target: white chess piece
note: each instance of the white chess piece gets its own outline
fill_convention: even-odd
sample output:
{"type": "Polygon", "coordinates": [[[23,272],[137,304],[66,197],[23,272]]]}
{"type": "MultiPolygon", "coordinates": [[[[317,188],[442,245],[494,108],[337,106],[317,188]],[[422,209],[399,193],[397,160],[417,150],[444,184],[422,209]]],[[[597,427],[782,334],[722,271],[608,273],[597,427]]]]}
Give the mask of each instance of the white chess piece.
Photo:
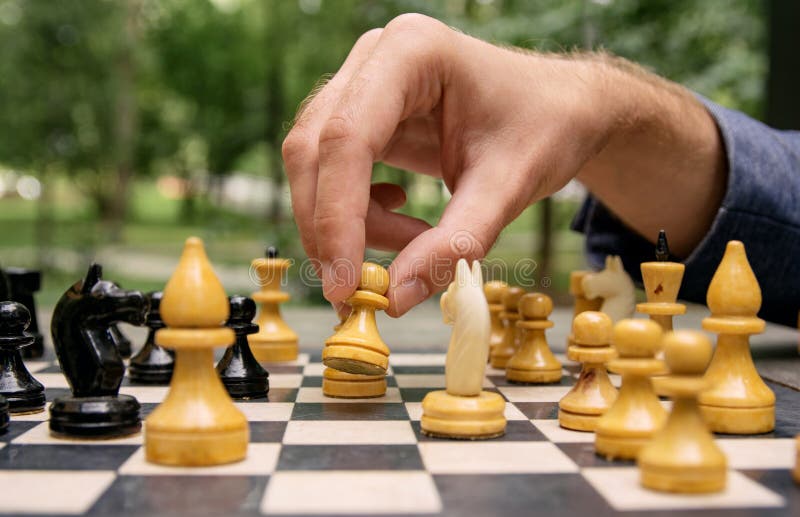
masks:
{"type": "Polygon", "coordinates": [[[476,396],[480,394],[489,352],[489,342],[491,325],[488,307],[483,291],[482,275],[479,261],[473,261],[471,271],[466,259],[460,259],[457,264],[455,280],[441,297],[440,301],[444,322],[453,326],[445,365],[446,379],[446,390],[450,395],[467,396],[476,396]]]}
{"type": "Polygon", "coordinates": [[[587,274],[582,281],[582,287],[587,298],[592,299],[602,296],[603,302],[600,311],[608,315],[614,323],[632,317],[635,307],[635,287],[630,277],[625,271],[619,256],[607,256],[605,262],[605,269],[599,272],[587,274]]]}

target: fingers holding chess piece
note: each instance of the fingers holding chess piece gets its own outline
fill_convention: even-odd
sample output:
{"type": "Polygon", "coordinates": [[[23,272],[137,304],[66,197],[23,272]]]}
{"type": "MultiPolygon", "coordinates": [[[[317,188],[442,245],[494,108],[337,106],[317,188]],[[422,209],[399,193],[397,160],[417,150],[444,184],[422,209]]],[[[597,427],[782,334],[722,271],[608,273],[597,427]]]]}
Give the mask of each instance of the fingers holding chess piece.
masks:
{"type": "Polygon", "coordinates": [[[355,293],[345,302],[352,307],[352,312],[339,330],[326,341],[322,356],[323,362],[326,366],[347,373],[374,376],[385,375],[390,351],[379,334],[375,318],[375,311],[388,309],[389,301],[384,295],[389,287],[389,279],[388,272],[378,264],[366,262],[362,264],[359,286],[355,293]]]}
{"type": "Polygon", "coordinates": [[[31,315],[27,308],[20,303],[9,301],[2,301],[0,305],[0,395],[4,396],[10,413],[35,413],[43,411],[45,404],[44,386],[31,376],[25,365],[22,358],[21,350],[25,347],[33,345],[36,336],[26,332],[31,322],[31,315]]]}
{"type": "Polygon", "coordinates": [[[216,367],[222,381],[232,399],[243,400],[266,398],[269,390],[268,374],[255,358],[252,353],[248,342],[248,336],[258,332],[258,325],[251,322],[256,313],[256,305],[252,299],[236,295],[229,298],[230,308],[230,315],[226,325],[233,330],[236,336],[236,342],[228,348],[216,367]]]}
{"type": "Polygon", "coordinates": [[[530,293],[521,297],[518,305],[520,318],[515,324],[522,332],[520,347],[507,363],[506,377],[509,381],[521,383],[552,383],[560,381],[562,377],[562,365],[551,352],[544,332],[553,326],[553,322],[548,319],[553,309],[552,300],[546,295],[539,293],[530,293]]]}
{"type": "Polygon", "coordinates": [[[655,490],[682,493],[703,493],[721,491],[725,488],[727,460],[716,444],[697,404],[697,398],[710,384],[703,376],[712,354],[711,342],[701,332],[681,330],[666,334],[662,343],[665,359],[670,375],[663,381],[662,386],[673,401],[672,409],[665,425],[640,452],[638,458],[642,485],[655,490]]]}

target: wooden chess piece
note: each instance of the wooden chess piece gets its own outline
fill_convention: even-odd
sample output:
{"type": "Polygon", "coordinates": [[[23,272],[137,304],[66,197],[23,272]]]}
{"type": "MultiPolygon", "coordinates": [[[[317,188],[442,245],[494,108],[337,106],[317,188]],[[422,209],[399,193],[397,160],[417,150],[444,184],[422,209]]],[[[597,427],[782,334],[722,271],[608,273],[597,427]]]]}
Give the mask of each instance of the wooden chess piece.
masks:
{"type": "Polygon", "coordinates": [[[249,437],[248,422],[243,413],[235,406],[220,380],[213,363],[213,348],[234,344],[235,336],[233,329],[222,326],[229,318],[229,304],[223,288],[206,256],[202,241],[193,236],[186,241],[178,266],[166,286],[160,307],[162,318],[167,327],[156,331],[156,344],[175,350],[175,365],[169,392],[166,398],[146,419],[145,452],[147,461],[160,464],[183,466],[216,465],[245,459],[249,437]]]}
{"type": "Polygon", "coordinates": [[[352,307],[352,312],[340,329],[332,336],[326,340],[322,356],[323,363],[327,366],[346,373],[375,376],[384,375],[388,366],[389,349],[380,336],[375,319],[375,311],[388,309],[389,301],[384,295],[389,287],[389,273],[378,264],[366,262],[362,265],[358,289],[345,302],[352,307]]]}
{"type": "Polygon", "coordinates": [[[445,322],[453,326],[445,367],[446,389],[427,393],[422,403],[421,431],[426,435],[439,438],[460,439],[488,439],[503,435],[506,427],[504,398],[496,393],[481,391],[489,351],[490,321],[487,302],[483,292],[482,276],[479,262],[474,260],[471,270],[466,260],[460,259],[457,264],[455,280],[441,297],[440,302],[445,322]]]}
{"type": "Polygon", "coordinates": [[[71,388],[72,396],[57,397],[50,406],[50,430],[56,437],[107,438],[137,433],[141,429],[140,406],[135,397],[117,394],[124,375],[125,366],[110,330],[114,323],[123,321],[135,325],[143,324],[148,308],[148,301],[142,292],[123,290],[115,283],[102,279],[102,267],[93,263],[82,281],[77,282],[62,295],[53,312],[51,330],[55,351],[62,370],[71,388]]]}
{"type": "Polygon", "coordinates": [[[625,270],[620,257],[608,255],[605,261],[605,267],[602,271],[585,275],[581,281],[583,291],[586,297],[590,299],[602,298],[603,302],[599,310],[609,316],[613,322],[632,317],[635,307],[635,287],[632,280],[625,270]]]}
{"type": "Polygon", "coordinates": [[[236,340],[234,344],[226,349],[225,353],[217,365],[216,369],[229,395],[235,400],[245,400],[266,398],[269,390],[269,374],[258,362],[252,354],[248,341],[248,336],[258,332],[258,326],[251,322],[257,312],[255,302],[250,298],[236,295],[229,297],[230,315],[226,325],[233,330],[236,336],[236,340]]]}
{"type": "Polygon", "coordinates": [[[510,358],[512,357],[519,347],[522,330],[515,325],[519,319],[518,306],[520,298],[525,294],[525,289],[515,286],[508,288],[503,297],[503,309],[499,315],[502,322],[504,331],[503,336],[503,340],[492,351],[490,357],[490,364],[492,368],[501,369],[505,369],[510,358]]]}
{"type": "Polygon", "coordinates": [[[507,363],[506,376],[509,381],[520,383],[552,383],[560,381],[562,377],[562,365],[550,351],[545,334],[545,330],[554,326],[553,322],[548,319],[553,309],[552,300],[546,295],[539,293],[530,293],[521,297],[518,306],[521,319],[516,322],[516,327],[520,329],[522,333],[520,347],[507,363]]]}
{"type": "Polygon", "coordinates": [[[39,329],[35,300],[34,294],[40,290],[41,286],[41,272],[36,270],[12,267],[4,269],[8,279],[11,291],[11,298],[0,298],[1,299],[9,299],[21,303],[29,310],[31,318],[31,322],[27,332],[34,336],[34,342],[29,346],[22,349],[22,356],[25,358],[39,358],[43,356],[44,352],[44,339],[39,329]]]}
{"type": "MultiPolygon", "coordinates": [[[[323,371],[322,389],[323,395],[334,398],[374,398],[384,396],[387,388],[386,375],[372,375],[352,374],[326,367],[323,371]]],[[[338,332],[342,327],[347,318],[340,317],[340,322],[334,326],[334,332],[338,332]]]]}
{"type": "Polygon", "coordinates": [[[671,375],[664,382],[664,387],[674,402],[665,425],[639,453],[638,460],[642,486],[655,490],[682,493],[704,493],[721,491],[725,488],[727,462],[725,456],[714,441],[697,403],[697,396],[709,387],[709,380],[702,375],[711,356],[711,343],[701,332],[684,330],[667,333],[662,342],[665,360],[671,375]]]}
{"type": "Polygon", "coordinates": [[[0,393],[5,399],[7,403],[7,411],[16,414],[37,413],[43,411],[45,404],[45,397],[44,386],[31,376],[22,359],[21,349],[34,343],[35,337],[27,331],[31,322],[31,315],[27,308],[21,303],[10,301],[2,301],[0,305],[0,393]]]}
{"type": "Polygon", "coordinates": [[[729,241],[725,253],[712,279],[707,292],[707,303],[712,315],[703,320],[703,328],[718,335],[716,348],[705,377],[712,387],[699,395],[700,407],[713,432],[732,434],[758,434],[772,431],[775,426],[775,395],[759,376],[752,359],[749,343],[749,335],[764,332],[765,322],[757,316],[762,301],[760,287],[747,259],[743,243],[739,241],[729,241]]]}
{"type": "Polygon", "coordinates": [[[503,297],[508,289],[508,283],[501,281],[489,281],[484,284],[484,292],[489,308],[491,325],[490,342],[490,359],[492,352],[503,342],[504,333],[503,322],[499,314],[504,310],[503,301],[503,297]]]}
{"type": "MultiPolygon", "coordinates": [[[[599,311],[602,305],[603,299],[599,297],[592,299],[587,298],[583,288],[582,282],[584,277],[592,272],[584,270],[575,270],[570,273],[569,292],[573,297],[574,301],[573,312],[573,318],[579,314],[586,311],[599,311]]],[[[572,332],[570,332],[567,339],[567,348],[573,344],[572,332]]]]}
{"type": "Polygon", "coordinates": [[[248,340],[253,354],[258,361],[265,362],[281,362],[297,360],[298,355],[298,336],[286,323],[283,319],[280,312],[280,304],[287,302],[290,298],[290,294],[281,290],[281,283],[286,271],[292,263],[287,259],[279,258],[277,248],[270,247],[266,249],[265,258],[259,258],[252,261],[251,269],[255,274],[260,290],[251,295],[254,301],[259,304],[261,308],[257,321],[259,331],[249,336],[248,340]]]}
{"type": "Polygon", "coordinates": [[[616,356],[616,352],[610,345],[612,330],[612,320],[607,314],[597,311],[585,311],[574,318],[572,331],[575,344],[567,350],[567,355],[570,360],[581,362],[582,368],[578,381],[572,388],[559,402],[558,420],[561,427],[581,431],[594,431],[601,416],[611,407],[617,396],[617,391],[609,379],[605,364],[616,356]]]}
{"type": "Polygon", "coordinates": [[[795,440],[795,452],[796,450],[795,466],[793,472],[793,478],[796,483],[800,484],[800,435],[798,435],[795,440]]]}
{"type": "Polygon", "coordinates": [[[622,374],[622,384],[616,400],[597,423],[595,442],[595,450],[597,454],[610,460],[615,458],[635,459],[641,449],[663,425],[666,419],[666,412],[660,403],[650,380],[652,373],[664,370],[663,362],[654,358],[656,351],[660,348],[662,335],[661,327],[653,321],[641,319],[626,319],[616,324],[613,330],[612,343],[619,357],[609,362],[609,370],[622,374]]]}
{"type": "Polygon", "coordinates": [[[136,355],[132,357],[129,364],[128,373],[131,382],[137,384],[168,385],[171,379],[174,367],[174,353],[160,346],[155,343],[155,335],[158,330],[165,327],[160,314],[160,304],[163,294],[160,290],[147,295],[150,307],[144,324],[149,328],[145,343],[136,355]]]}

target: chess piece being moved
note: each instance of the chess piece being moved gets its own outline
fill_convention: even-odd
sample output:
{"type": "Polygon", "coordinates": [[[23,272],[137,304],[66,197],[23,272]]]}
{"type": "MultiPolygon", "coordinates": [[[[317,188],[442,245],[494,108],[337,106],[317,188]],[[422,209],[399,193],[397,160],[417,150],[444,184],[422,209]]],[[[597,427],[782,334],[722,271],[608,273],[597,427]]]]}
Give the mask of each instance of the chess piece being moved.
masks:
{"type": "Polygon", "coordinates": [[[551,352],[544,332],[553,326],[553,322],[548,319],[553,309],[552,300],[546,295],[539,293],[530,293],[521,297],[518,306],[521,319],[516,322],[516,327],[520,329],[522,333],[520,347],[507,363],[506,377],[510,381],[520,383],[552,383],[560,381],[562,376],[562,365],[551,352]]]}
{"type": "Polygon", "coordinates": [[[500,313],[499,316],[503,324],[503,338],[499,345],[495,346],[490,355],[490,364],[492,368],[501,369],[505,369],[509,360],[519,348],[522,330],[515,325],[519,319],[518,307],[519,301],[525,293],[524,288],[514,286],[508,288],[503,297],[503,309],[500,313]]]}
{"type": "MultiPolygon", "coordinates": [[[[326,367],[323,371],[322,390],[324,395],[333,398],[374,398],[384,396],[387,388],[386,379],[386,375],[370,375],[352,374],[326,367]]],[[[339,323],[334,328],[334,332],[338,332],[341,328],[346,320],[346,318],[341,318],[339,323]]]]}
{"type": "Polygon", "coordinates": [[[38,358],[43,356],[44,352],[44,340],[39,328],[34,294],[41,289],[41,271],[20,268],[10,267],[5,269],[11,290],[11,298],[0,298],[4,300],[9,299],[23,304],[29,311],[31,318],[31,322],[27,332],[34,336],[34,343],[22,349],[22,354],[24,358],[38,358]]]}
{"type": "Polygon", "coordinates": [[[581,281],[583,291],[586,297],[590,299],[603,298],[602,304],[599,310],[609,316],[613,322],[632,317],[635,306],[635,288],[632,280],[624,269],[621,259],[617,256],[606,256],[605,267],[602,271],[585,275],[581,281]]]}
{"type": "MultiPolygon", "coordinates": [[[[573,313],[573,318],[579,314],[586,311],[599,311],[604,299],[600,297],[592,299],[587,298],[583,289],[582,281],[584,277],[592,272],[584,270],[577,270],[570,273],[569,291],[574,300],[573,313]]],[[[572,334],[570,332],[567,339],[567,348],[573,344],[572,334]]]]}
{"type": "Polygon", "coordinates": [[[641,449],[663,425],[666,419],[666,413],[653,388],[650,378],[651,374],[664,370],[663,362],[654,358],[656,352],[661,345],[662,331],[660,326],[652,321],[641,319],[626,319],[616,324],[613,330],[612,343],[619,357],[609,362],[609,369],[622,375],[622,384],[615,402],[597,423],[595,442],[596,453],[609,459],[635,459],[641,449]]]}
{"type": "Polygon", "coordinates": [[[706,379],[711,385],[710,389],[700,394],[699,401],[701,409],[713,432],[732,434],[757,434],[773,431],[775,424],[775,395],[763,381],[756,370],[750,351],[749,335],[764,332],[765,322],[757,317],[761,304],[761,292],[756,278],[748,262],[743,243],[739,241],[729,241],[725,253],[712,279],[707,292],[707,303],[712,315],[703,320],[703,328],[718,335],[716,349],[706,372],[706,379]]]}
{"type": "Polygon", "coordinates": [[[297,360],[298,352],[298,336],[286,323],[283,319],[280,312],[280,304],[287,302],[290,298],[290,294],[281,290],[281,284],[285,273],[291,264],[288,259],[279,258],[277,248],[270,247],[266,250],[265,257],[252,260],[251,269],[255,274],[260,290],[252,294],[253,300],[261,306],[257,321],[259,331],[249,336],[248,340],[253,354],[258,361],[265,362],[283,362],[297,360]]]}
{"type": "Polygon", "coordinates": [[[206,255],[202,241],[193,236],[186,241],[178,266],[166,286],[160,308],[162,318],[167,327],[156,331],[156,344],[175,350],[175,366],[169,392],[165,399],[146,419],[145,452],[147,461],[160,464],[182,466],[205,466],[235,462],[245,458],[249,439],[249,429],[246,417],[233,403],[219,378],[213,362],[213,348],[232,345],[236,338],[233,330],[223,326],[230,314],[228,298],[206,255]]]}
{"type": "Polygon", "coordinates": [[[148,307],[147,299],[141,292],[124,290],[112,282],[102,279],[102,267],[93,263],[82,281],[77,282],[62,295],[54,310],[51,325],[52,338],[60,366],[71,388],[72,396],[55,398],[50,407],[50,431],[56,435],[87,438],[106,438],[136,433],[141,429],[140,406],[135,397],[118,394],[125,367],[110,331],[111,324],[122,321],[138,326],[144,322],[148,307]]]}
{"type": "Polygon", "coordinates": [[[162,297],[161,290],[147,294],[150,307],[145,323],[149,330],[145,343],[139,351],[130,361],[128,372],[131,382],[139,384],[168,385],[172,376],[174,365],[174,353],[160,346],[155,343],[155,335],[158,330],[165,327],[160,314],[160,304],[162,297]]]}
{"type": "Polygon", "coordinates": [[[252,299],[242,296],[231,296],[229,300],[230,308],[230,315],[226,325],[233,330],[236,336],[236,340],[234,344],[226,349],[225,353],[217,365],[217,371],[228,393],[233,399],[242,400],[266,398],[269,390],[268,373],[261,366],[252,354],[248,341],[248,336],[258,332],[258,326],[251,322],[256,313],[256,305],[252,299]]]}
{"type": "Polygon", "coordinates": [[[323,363],[328,367],[347,373],[375,376],[385,375],[390,351],[378,332],[375,317],[376,310],[385,310],[389,304],[388,299],[384,296],[389,286],[388,272],[378,264],[366,262],[362,265],[358,290],[345,302],[352,307],[352,312],[339,330],[326,341],[322,356],[323,363]]]}
{"type": "Polygon", "coordinates": [[[594,431],[601,416],[611,407],[617,396],[617,391],[610,381],[605,364],[616,356],[616,352],[610,345],[612,330],[612,320],[606,313],[595,311],[586,311],[576,316],[573,322],[572,332],[575,344],[567,350],[567,355],[570,360],[582,362],[582,367],[578,381],[572,388],[559,402],[558,420],[562,427],[579,431],[594,431]]]}
{"type": "Polygon", "coordinates": [[[31,376],[23,361],[21,351],[24,347],[31,346],[36,338],[26,331],[31,322],[31,314],[23,304],[11,301],[2,301],[0,305],[0,393],[5,399],[7,403],[7,412],[16,413],[35,413],[43,411],[45,404],[44,386],[31,376]]]}
{"type": "Polygon", "coordinates": [[[500,436],[505,433],[506,421],[504,416],[505,402],[501,395],[481,390],[489,351],[490,321],[487,302],[482,290],[483,285],[479,261],[473,262],[471,271],[467,261],[461,258],[457,264],[455,280],[441,298],[441,306],[445,323],[453,325],[445,366],[446,390],[429,392],[422,401],[421,429],[425,435],[442,438],[471,439],[486,439],[500,436]]]}
{"type": "Polygon", "coordinates": [[[640,452],[638,458],[642,485],[653,490],[683,493],[705,493],[723,490],[725,486],[727,462],[725,456],[716,444],[698,407],[697,396],[709,387],[709,380],[702,377],[711,356],[711,343],[701,332],[681,330],[668,333],[662,343],[666,363],[671,375],[664,381],[664,387],[673,401],[672,409],[665,425],[640,452]]]}
{"type": "Polygon", "coordinates": [[[489,281],[484,284],[484,293],[488,304],[491,324],[490,341],[490,357],[494,350],[502,343],[504,334],[503,322],[499,314],[504,310],[503,301],[503,297],[508,289],[508,284],[502,281],[489,281]]]}

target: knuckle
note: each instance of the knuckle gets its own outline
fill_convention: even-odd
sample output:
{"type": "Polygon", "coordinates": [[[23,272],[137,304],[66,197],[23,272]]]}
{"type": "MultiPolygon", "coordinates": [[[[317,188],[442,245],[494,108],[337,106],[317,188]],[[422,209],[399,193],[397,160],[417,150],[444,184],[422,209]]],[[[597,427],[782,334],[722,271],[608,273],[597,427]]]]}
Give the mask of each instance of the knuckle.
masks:
{"type": "Polygon", "coordinates": [[[371,47],[375,45],[379,39],[382,34],[384,29],[380,28],[376,28],[368,31],[364,33],[360,36],[356,42],[355,47],[363,47],[361,46],[371,47]]]}
{"type": "Polygon", "coordinates": [[[342,220],[336,213],[318,213],[318,211],[314,215],[313,220],[315,235],[324,236],[330,236],[337,235],[342,226],[342,220]]]}
{"type": "Polygon", "coordinates": [[[311,152],[309,139],[299,130],[293,129],[286,137],[282,144],[281,151],[284,162],[287,164],[289,172],[306,156],[311,152]]]}
{"type": "Polygon", "coordinates": [[[332,146],[337,146],[350,141],[356,137],[355,129],[351,121],[343,115],[332,115],[325,123],[322,128],[319,135],[319,144],[320,148],[326,148],[332,146]]]}
{"type": "Polygon", "coordinates": [[[426,32],[436,30],[439,26],[439,22],[432,18],[418,13],[405,13],[394,18],[387,24],[385,30],[393,32],[398,32],[419,31],[426,32]]]}

